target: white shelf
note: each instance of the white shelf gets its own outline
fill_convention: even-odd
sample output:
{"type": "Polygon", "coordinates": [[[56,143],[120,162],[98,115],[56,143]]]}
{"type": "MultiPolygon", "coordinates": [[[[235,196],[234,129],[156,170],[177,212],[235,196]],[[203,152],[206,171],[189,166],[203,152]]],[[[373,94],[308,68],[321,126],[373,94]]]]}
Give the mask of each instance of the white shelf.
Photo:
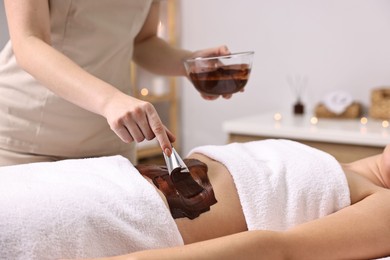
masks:
{"type": "Polygon", "coordinates": [[[223,123],[223,130],[229,134],[234,134],[254,136],[265,136],[277,138],[296,139],[310,141],[316,141],[345,144],[349,144],[371,146],[378,146],[383,147],[390,143],[390,127],[382,127],[383,120],[377,120],[368,118],[367,124],[361,124],[360,119],[325,119],[319,118],[317,124],[311,124],[312,115],[300,116],[295,116],[288,113],[282,114],[282,119],[278,121],[274,119],[275,112],[271,112],[227,121],[223,123]]]}

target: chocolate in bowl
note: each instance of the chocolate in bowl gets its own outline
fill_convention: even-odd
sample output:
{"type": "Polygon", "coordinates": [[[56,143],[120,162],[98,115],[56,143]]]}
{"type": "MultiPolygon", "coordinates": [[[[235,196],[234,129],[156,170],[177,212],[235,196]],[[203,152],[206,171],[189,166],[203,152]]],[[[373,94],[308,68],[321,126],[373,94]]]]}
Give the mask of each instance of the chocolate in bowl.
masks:
{"type": "Polygon", "coordinates": [[[186,68],[188,76],[192,83],[199,92],[209,95],[215,95],[232,94],[242,90],[247,83],[251,72],[252,60],[254,52],[242,52],[240,53],[235,53],[228,55],[213,57],[198,58],[186,60],[184,64],[186,68]]]}

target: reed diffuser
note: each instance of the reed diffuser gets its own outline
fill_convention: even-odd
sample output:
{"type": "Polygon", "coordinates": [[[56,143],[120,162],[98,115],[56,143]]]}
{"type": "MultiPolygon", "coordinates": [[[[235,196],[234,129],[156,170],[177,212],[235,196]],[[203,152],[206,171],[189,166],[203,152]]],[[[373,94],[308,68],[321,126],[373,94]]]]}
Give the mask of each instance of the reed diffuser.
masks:
{"type": "Polygon", "coordinates": [[[287,77],[287,82],[293,93],[295,97],[295,102],[293,106],[293,113],[296,115],[303,115],[305,112],[305,107],[303,102],[302,101],[302,96],[307,84],[307,79],[305,76],[295,75],[290,75],[288,76],[287,77]]]}

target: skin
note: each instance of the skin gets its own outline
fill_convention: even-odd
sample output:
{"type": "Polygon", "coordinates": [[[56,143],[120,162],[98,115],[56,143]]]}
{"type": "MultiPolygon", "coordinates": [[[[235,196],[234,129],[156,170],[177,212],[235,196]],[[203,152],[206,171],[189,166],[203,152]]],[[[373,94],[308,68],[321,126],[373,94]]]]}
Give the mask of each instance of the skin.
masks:
{"type": "Polygon", "coordinates": [[[132,254],[99,259],[114,260],[155,259],[297,259],[325,259],[370,259],[390,255],[390,190],[388,190],[390,177],[390,146],[387,146],[382,154],[347,164],[342,164],[349,186],[352,205],[337,212],[322,218],[295,227],[283,232],[266,231],[262,230],[254,231],[248,231],[234,184],[231,175],[223,165],[201,154],[194,154],[190,156],[206,163],[209,168],[208,174],[218,202],[210,210],[194,220],[184,219],[175,219],[185,242],[185,246],[137,252],[132,254]]]}
{"type": "MultiPolygon", "coordinates": [[[[152,104],[135,98],[123,93],[111,85],[90,74],[62,53],[51,47],[49,4],[48,0],[4,0],[5,9],[13,48],[18,64],[50,90],[59,96],[76,105],[106,118],[109,126],[123,142],[129,143],[133,141],[139,142],[156,138],[164,152],[169,156],[171,152],[171,142],[175,142],[175,137],[163,124],[157,112],[152,104]],[[64,73],[55,73],[60,71],[64,73]]],[[[228,54],[229,50],[224,46],[192,52],[175,48],[157,36],[157,31],[159,20],[159,3],[157,2],[152,5],[146,20],[134,43],[134,61],[139,65],[157,74],[175,76],[186,76],[185,70],[182,61],[187,58],[228,54]]],[[[201,95],[206,99],[214,99],[218,97],[201,95]]],[[[223,98],[230,98],[232,95],[224,95],[223,98]]]]}

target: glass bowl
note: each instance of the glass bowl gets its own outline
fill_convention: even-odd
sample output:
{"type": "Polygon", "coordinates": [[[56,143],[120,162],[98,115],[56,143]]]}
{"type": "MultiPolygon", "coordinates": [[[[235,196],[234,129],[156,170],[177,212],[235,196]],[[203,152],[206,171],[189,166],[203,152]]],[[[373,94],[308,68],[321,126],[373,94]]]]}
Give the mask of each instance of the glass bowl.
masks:
{"type": "Polygon", "coordinates": [[[216,95],[233,94],[243,89],[247,83],[251,72],[252,64],[254,53],[253,51],[249,51],[245,52],[239,52],[228,55],[209,57],[201,57],[189,59],[184,61],[184,64],[188,77],[197,90],[201,93],[208,95],[216,95]]]}

